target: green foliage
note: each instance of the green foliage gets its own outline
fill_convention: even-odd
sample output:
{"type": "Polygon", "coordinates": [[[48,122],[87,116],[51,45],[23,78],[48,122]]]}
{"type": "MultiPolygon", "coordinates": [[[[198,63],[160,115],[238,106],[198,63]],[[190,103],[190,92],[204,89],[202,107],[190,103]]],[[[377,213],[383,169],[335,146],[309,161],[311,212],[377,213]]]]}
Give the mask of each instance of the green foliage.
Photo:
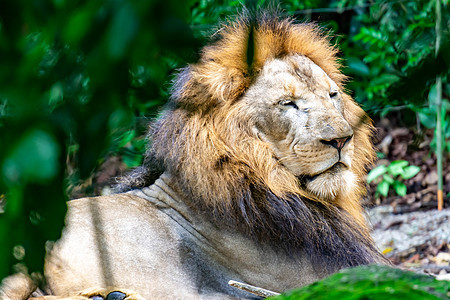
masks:
{"type": "Polygon", "coordinates": [[[145,151],[147,143],[146,139],[141,136],[136,136],[137,132],[136,130],[129,130],[123,134],[117,147],[119,150],[116,154],[121,156],[123,161],[128,168],[136,167],[141,165],[143,160],[143,154],[145,151]]]}
{"type": "MultiPolygon", "coordinates": [[[[403,80],[408,80],[407,75],[424,62],[429,57],[434,57],[435,26],[434,1],[394,1],[387,3],[383,1],[375,1],[374,5],[370,6],[367,13],[356,16],[354,27],[348,39],[342,46],[350,63],[347,73],[355,78],[350,86],[356,93],[356,98],[369,112],[374,111],[386,114],[395,106],[410,104],[411,98],[407,101],[393,98],[389,89],[403,80]],[[363,50],[366,55],[360,55],[363,50]]],[[[419,106],[426,101],[425,93],[430,89],[430,84],[435,78],[435,72],[431,74],[422,74],[423,78],[422,90],[414,96],[419,106]]]]}
{"type": "Polygon", "coordinates": [[[411,272],[385,266],[375,265],[370,266],[364,266],[343,270],[323,280],[302,288],[288,292],[282,295],[268,298],[275,300],[293,300],[310,299],[333,300],[337,299],[346,300],[374,300],[397,299],[413,300],[438,299],[446,299],[450,296],[449,291],[449,281],[439,281],[430,276],[417,274],[411,272]]]}
{"type": "Polygon", "coordinates": [[[375,168],[368,173],[367,178],[367,182],[369,183],[377,179],[378,179],[377,188],[377,193],[382,195],[386,197],[388,194],[391,187],[393,188],[397,195],[401,196],[405,196],[407,191],[407,187],[401,180],[409,179],[413,177],[419,173],[420,169],[419,167],[411,165],[405,160],[397,160],[392,162],[388,165],[380,165],[375,168]]]}
{"type": "Polygon", "coordinates": [[[0,278],[14,271],[41,272],[46,240],[57,240],[60,235],[64,220],[67,196],[65,190],[66,161],[70,161],[80,181],[90,176],[102,157],[110,153],[122,155],[124,161],[129,167],[141,164],[144,147],[145,126],[138,122],[145,116],[154,116],[167,98],[168,81],[174,69],[192,60],[199,44],[186,21],[190,18],[190,8],[196,1],[161,1],[146,0],[137,2],[124,0],[96,1],[61,1],[43,0],[31,1],[19,0],[0,2],[0,109],[0,273],[0,278]]]}
{"type": "MultiPolygon", "coordinates": [[[[427,107],[419,108],[413,107],[413,110],[417,112],[421,124],[426,128],[430,129],[434,129],[434,137],[430,145],[433,150],[436,150],[437,123],[437,119],[436,117],[438,108],[435,104],[436,94],[436,86],[432,84],[428,97],[428,101],[432,104],[427,107]]],[[[443,101],[441,116],[441,120],[443,135],[443,140],[444,144],[443,146],[444,152],[450,152],[450,114],[446,114],[446,112],[450,111],[450,101],[443,101]]]]}

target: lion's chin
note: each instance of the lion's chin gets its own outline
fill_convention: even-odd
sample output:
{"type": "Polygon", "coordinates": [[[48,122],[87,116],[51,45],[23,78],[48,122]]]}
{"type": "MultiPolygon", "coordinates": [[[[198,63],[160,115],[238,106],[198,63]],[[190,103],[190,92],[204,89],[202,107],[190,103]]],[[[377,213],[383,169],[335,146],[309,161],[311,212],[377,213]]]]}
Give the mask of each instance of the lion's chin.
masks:
{"type": "Polygon", "coordinates": [[[351,192],[355,189],[356,185],[357,178],[355,174],[339,162],[332,167],[321,173],[311,177],[307,178],[305,183],[307,190],[308,190],[317,196],[322,199],[329,199],[334,198],[339,195],[345,195],[351,192]]]}

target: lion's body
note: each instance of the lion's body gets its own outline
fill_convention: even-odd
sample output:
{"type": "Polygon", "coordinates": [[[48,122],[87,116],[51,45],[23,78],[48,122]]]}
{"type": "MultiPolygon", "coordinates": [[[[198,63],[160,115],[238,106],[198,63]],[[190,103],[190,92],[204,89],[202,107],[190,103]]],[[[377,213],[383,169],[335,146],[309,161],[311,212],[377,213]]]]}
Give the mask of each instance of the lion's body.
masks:
{"type": "Polygon", "coordinates": [[[342,268],[365,264],[386,262],[370,238],[359,201],[364,192],[364,175],[374,156],[370,139],[371,125],[366,115],[343,90],[344,76],[339,72],[334,50],[315,26],[291,22],[263,14],[252,23],[246,17],[217,31],[218,40],[203,49],[200,61],[183,69],[175,80],[170,105],[164,114],[152,127],[150,134],[151,145],[144,166],[121,180],[119,188],[130,193],[70,202],[65,233],[47,258],[46,273],[51,290],[58,295],[71,295],[83,289],[112,286],[133,291],[151,299],[184,299],[242,297],[250,295],[227,286],[228,280],[236,280],[276,291],[281,291],[310,283],[342,268]],[[155,183],[153,175],[159,171],[164,173],[155,183]]]}
{"type": "Polygon", "coordinates": [[[227,285],[228,280],[233,279],[274,290],[281,291],[313,282],[325,275],[316,272],[307,258],[298,258],[294,260],[283,254],[277,253],[268,247],[262,247],[250,239],[238,233],[220,229],[209,222],[207,216],[197,215],[179,199],[169,186],[170,180],[164,175],[154,185],[139,192],[71,201],[64,237],[54,246],[53,253],[46,262],[46,275],[50,287],[56,295],[69,296],[91,287],[106,287],[113,286],[117,289],[128,289],[139,294],[145,299],[210,299],[253,298],[251,294],[239,290],[227,285]]]}

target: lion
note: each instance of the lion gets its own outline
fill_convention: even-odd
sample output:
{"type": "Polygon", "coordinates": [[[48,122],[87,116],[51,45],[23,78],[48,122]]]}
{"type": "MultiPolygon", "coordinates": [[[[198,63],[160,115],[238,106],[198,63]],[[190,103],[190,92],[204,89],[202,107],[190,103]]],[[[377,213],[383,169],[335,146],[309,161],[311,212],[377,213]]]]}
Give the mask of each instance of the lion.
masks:
{"type": "Polygon", "coordinates": [[[336,50],[316,24],[300,23],[262,11],[254,19],[244,12],[235,21],[222,25],[213,37],[213,41],[202,49],[199,61],[180,70],[174,81],[169,106],[148,131],[150,144],[143,165],[119,181],[118,194],[69,201],[63,237],[49,250],[45,264],[45,274],[50,294],[62,297],[105,299],[258,299],[253,295],[229,286],[227,281],[235,280],[278,292],[310,284],[343,268],[374,263],[388,263],[372,241],[360,201],[365,192],[364,176],[375,155],[370,139],[373,129],[370,119],[345,91],[344,82],[347,78],[341,73],[336,50]]]}

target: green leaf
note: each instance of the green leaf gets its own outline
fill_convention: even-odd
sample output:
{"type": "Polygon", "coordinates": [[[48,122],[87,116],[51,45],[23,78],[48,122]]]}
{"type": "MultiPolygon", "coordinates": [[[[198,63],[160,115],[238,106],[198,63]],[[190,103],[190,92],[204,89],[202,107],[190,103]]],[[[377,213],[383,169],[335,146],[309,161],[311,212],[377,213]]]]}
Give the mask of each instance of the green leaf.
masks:
{"type": "Polygon", "coordinates": [[[394,183],[394,179],[390,176],[386,174],[384,174],[383,177],[383,181],[385,181],[390,184],[394,183]]]}
{"type": "Polygon", "coordinates": [[[62,83],[60,82],[56,82],[51,88],[49,92],[49,104],[53,110],[57,105],[61,104],[62,101],[64,97],[64,87],[62,83]]]}
{"type": "Polygon", "coordinates": [[[430,89],[428,96],[428,102],[431,104],[436,105],[437,92],[436,85],[437,84],[433,84],[431,88],[430,89]]]}
{"type": "Polygon", "coordinates": [[[378,159],[382,159],[385,158],[385,154],[382,152],[377,152],[376,155],[378,159]]]}
{"type": "Polygon", "coordinates": [[[134,8],[129,2],[125,2],[116,12],[113,18],[109,30],[107,47],[108,45],[108,53],[112,59],[120,59],[125,53],[128,47],[133,40],[139,28],[139,17],[136,13],[134,8]]]}
{"type": "Polygon", "coordinates": [[[124,162],[127,167],[132,168],[137,167],[141,165],[143,160],[143,156],[141,155],[133,155],[129,153],[125,153],[122,157],[123,162],[124,162]]]}
{"type": "Polygon", "coordinates": [[[397,194],[397,195],[401,196],[405,196],[407,192],[407,188],[405,184],[399,181],[394,181],[393,185],[394,189],[397,194]]]}
{"type": "Polygon", "coordinates": [[[392,162],[391,162],[389,166],[388,167],[388,172],[394,177],[399,175],[403,173],[403,168],[409,165],[408,161],[402,160],[397,160],[392,162]]]}
{"type": "Polygon", "coordinates": [[[128,111],[124,109],[117,109],[113,111],[109,117],[108,122],[108,127],[109,127],[111,131],[117,130],[121,128],[128,128],[133,121],[133,116],[130,111],[128,111]]]}
{"type": "Polygon", "coordinates": [[[418,111],[420,122],[427,128],[435,128],[436,126],[436,110],[428,108],[423,108],[418,111]]]}
{"type": "Polygon", "coordinates": [[[347,65],[348,65],[347,71],[351,74],[359,75],[360,76],[366,77],[370,75],[370,71],[369,67],[358,58],[354,57],[350,57],[347,61],[347,65]]]}
{"type": "Polygon", "coordinates": [[[404,169],[403,173],[401,175],[402,178],[405,179],[409,179],[417,175],[420,171],[420,167],[412,165],[405,168],[404,169]]]}
{"type": "Polygon", "coordinates": [[[88,6],[73,12],[69,19],[68,19],[65,27],[63,31],[64,40],[73,45],[76,45],[84,38],[91,27],[96,10],[88,6]]]}
{"type": "Polygon", "coordinates": [[[8,156],[6,158],[0,170],[9,182],[27,181],[36,182],[41,182],[46,181],[54,177],[57,173],[59,169],[59,164],[58,160],[60,149],[54,137],[47,132],[37,129],[33,129],[24,135],[8,156]]]}
{"type": "Polygon", "coordinates": [[[388,182],[384,181],[381,181],[377,186],[377,187],[376,191],[380,194],[386,197],[388,194],[389,190],[389,186],[390,186],[388,182]]]}
{"type": "Polygon", "coordinates": [[[123,134],[120,142],[118,146],[121,147],[123,147],[132,141],[132,140],[135,136],[136,135],[136,131],[134,130],[130,130],[123,133],[123,134]]]}
{"type": "Polygon", "coordinates": [[[342,300],[373,299],[371,300],[392,299],[425,300],[448,299],[448,281],[440,281],[430,276],[424,275],[389,267],[382,265],[368,265],[342,270],[322,280],[295,290],[291,290],[281,295],[268,298],[274,300],[308,300],[312,299],[329,300],[333,300],[337,299],[342,300]]]}
{"type": "Polygon", "coordinates": [[[398,75],[386,73],[384,74],[383,74],[374,78],[371,82],[372,85],[374,86],[386,84],[391,84],[397,82],[399,79],[398,75]]]}
{"type": "Polygon", "coordinates": [[[369,172],[367,176],[367,182],[369,183],[373,181],[373,180],[386,173],[387,172],[387,168],[385,165],[382,165],[378,166],[369,172]]]}
{"type": "Polygon", "coordinates": [[[131,141],[131,143],[135,150],[141,154],[144,154],[146,149],[147,143],[148,141],[144,138],[136,138],[131,141]]]}

